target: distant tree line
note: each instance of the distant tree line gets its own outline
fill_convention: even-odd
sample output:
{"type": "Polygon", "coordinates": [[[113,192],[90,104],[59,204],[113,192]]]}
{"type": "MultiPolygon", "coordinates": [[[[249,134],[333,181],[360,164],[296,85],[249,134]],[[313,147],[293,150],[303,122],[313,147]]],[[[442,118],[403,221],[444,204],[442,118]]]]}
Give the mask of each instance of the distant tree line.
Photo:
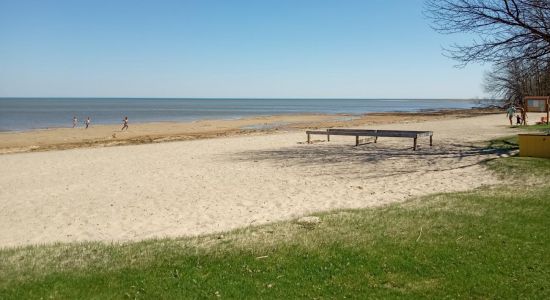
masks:
{"type": "Polygon", "coordinates": [[[523,105],[523,97],[528,95],[541,96],[550,96],[550,0],[425,0],[425,14],[432,22],[432,27],[437,31],[444,34],[463,33],[473,34],[476,38],[468,44],[454,44],[444,50],[444,54],[459,62],[460,67],[472,62],[491,63],[494,69],[486,74],[484,83],[486,91],[497,97],[505,99],[508,105],[523,105]]]}

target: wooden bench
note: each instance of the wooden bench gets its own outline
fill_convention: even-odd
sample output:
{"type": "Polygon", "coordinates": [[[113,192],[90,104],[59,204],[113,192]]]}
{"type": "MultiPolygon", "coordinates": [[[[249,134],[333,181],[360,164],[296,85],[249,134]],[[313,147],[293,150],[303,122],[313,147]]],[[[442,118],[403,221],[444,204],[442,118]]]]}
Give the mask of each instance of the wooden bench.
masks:
{"type": "Polygon", "coordinates": [[[417,151],[416,150],[417,146],[417,139],[420,137],[429,137],[430,141],[430,146],[432,146],[433,131],[416,131],[394,130],[382,130],[360,129],[328,129],[324,131],[320,130],[314,131],[306,131],[307,137],[307,142],[311,143],[310,135],[327,135],[327,141],[330,141],[330,135],[355,136],[356,138],[356,146],[360,145],[359,144],[359,137],[364,137],[366,136],[375,138],[374,142],[377,142],[378,137],[394,137],[413,138],[413,150],[417,151]]]}

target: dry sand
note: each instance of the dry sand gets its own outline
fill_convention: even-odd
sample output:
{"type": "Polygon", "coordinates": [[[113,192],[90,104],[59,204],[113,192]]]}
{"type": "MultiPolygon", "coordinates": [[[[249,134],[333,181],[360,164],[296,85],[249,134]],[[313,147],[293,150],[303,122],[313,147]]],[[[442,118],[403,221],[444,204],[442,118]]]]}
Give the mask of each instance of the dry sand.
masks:
{"type": "Polygon", "coordinates": [[[484,150],[472,143],[515,133],[515,129],[507,128],[504,114],[394,124],[376,125],[376,129],[434,130],[434,146],[430,148],[427,139],[419,139],[419,151],[412,152],[412,139],[379,138],[378,143],[368,143],[354,148],[354,137],[333,137],[331,142],[304,143],[305,135],[302,130],[279,131],[275,134],[230,137],[162,143],[0,155],[0,247],[59,242],[88,241],[125,241],[159,237],[170,237],[217,232],[244,226],[287,219],[320,211],[342,208],[362,208],[382,205],[432,193],[467,190],[498,182],[493,175],[478,164],[482,160],[498,156],[497,152],[484,150]]]}

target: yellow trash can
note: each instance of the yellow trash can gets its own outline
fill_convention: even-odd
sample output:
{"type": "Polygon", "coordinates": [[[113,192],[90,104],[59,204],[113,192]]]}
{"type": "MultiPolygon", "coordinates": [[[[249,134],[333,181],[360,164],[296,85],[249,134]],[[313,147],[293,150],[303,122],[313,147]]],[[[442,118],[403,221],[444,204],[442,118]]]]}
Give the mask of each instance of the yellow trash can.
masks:
{"type": "Polygon", "coordinates": [[[550,135],[546,134],[519,134],[518,136],[519,140],[520,154],[521,157],[531,157],[550,158],[550,135]]]}

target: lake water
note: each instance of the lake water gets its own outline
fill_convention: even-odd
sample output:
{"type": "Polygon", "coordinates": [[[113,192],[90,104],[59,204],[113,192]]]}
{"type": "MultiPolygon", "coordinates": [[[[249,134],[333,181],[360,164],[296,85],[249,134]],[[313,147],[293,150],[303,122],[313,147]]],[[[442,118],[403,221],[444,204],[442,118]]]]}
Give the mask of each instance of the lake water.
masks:
{"type": "Polygon", "coordinates": [[[202,119],[231,119],[255,116],[310,113],[337,114],[347,114],[358,115],[371,112],[411,112],[425,110],[454,109],[462,109],[480,106],[479,100],[427,99],[181,99],[141,98],[0,98],[0,131],[17,131],[41,128],[72,127],[72,116],[77,116],[81,127],[86,117],[90,116],[93,124],[119,124],[124,116],[128,116],[130,123],[168,121],[190,121],[202,119]]]}

